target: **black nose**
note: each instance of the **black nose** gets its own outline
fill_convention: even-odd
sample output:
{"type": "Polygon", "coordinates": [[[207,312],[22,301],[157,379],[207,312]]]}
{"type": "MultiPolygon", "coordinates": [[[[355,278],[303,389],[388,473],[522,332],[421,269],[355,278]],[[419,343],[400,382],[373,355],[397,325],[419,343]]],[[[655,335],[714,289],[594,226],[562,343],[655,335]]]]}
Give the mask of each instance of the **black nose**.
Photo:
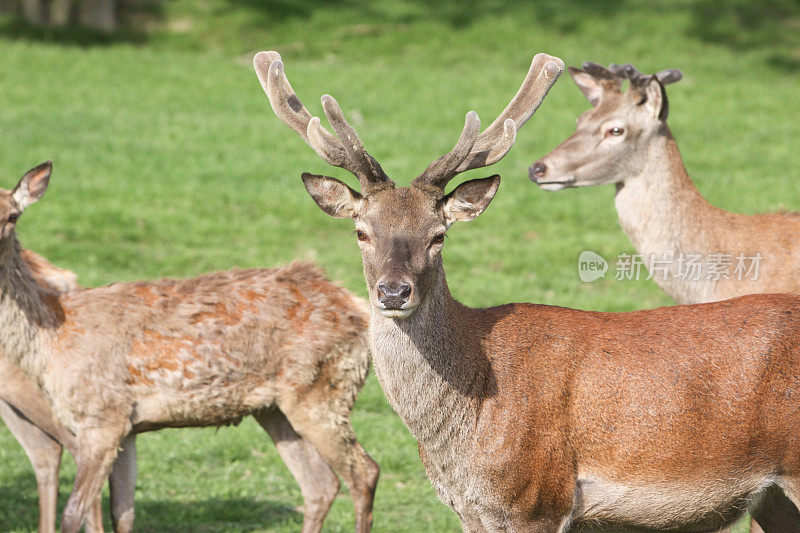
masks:
{"type": "Polygon", "coordinates": [[[547,171],[547,166],[543,162],[539,161],[529,168],[529,175],[530,179],[534,182],[544,177],[547,171]]]}
{"type": "Polygon", "coordinates": [[[387,309],[401,309],[402,305],[407,302],[412,292],[411,286],[406,282],[392,283],[382,282],[377,285],[378,297],[379,302],[387,309]]]}

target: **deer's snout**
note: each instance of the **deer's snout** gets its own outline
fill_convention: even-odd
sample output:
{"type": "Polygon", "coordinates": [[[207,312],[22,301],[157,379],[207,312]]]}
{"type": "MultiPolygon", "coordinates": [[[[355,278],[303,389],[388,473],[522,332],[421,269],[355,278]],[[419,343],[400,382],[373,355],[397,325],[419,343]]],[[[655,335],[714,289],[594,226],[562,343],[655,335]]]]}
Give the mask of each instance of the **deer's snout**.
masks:
{"type": "Polygon", "coordinates": [[[547,165],[540,160],[535,163],[529,169],[529,179],[535,183],[546,175],[547,171],[547,165]]]}
{"type": "Polygon", "coordinates": [[[397,310],[402,309],[404,305],[408,302],[412,292],[412,287],[407,283],[403,281],[380,281],[377,286],[377,295],[379,303],[386,309],[397,310]]]}

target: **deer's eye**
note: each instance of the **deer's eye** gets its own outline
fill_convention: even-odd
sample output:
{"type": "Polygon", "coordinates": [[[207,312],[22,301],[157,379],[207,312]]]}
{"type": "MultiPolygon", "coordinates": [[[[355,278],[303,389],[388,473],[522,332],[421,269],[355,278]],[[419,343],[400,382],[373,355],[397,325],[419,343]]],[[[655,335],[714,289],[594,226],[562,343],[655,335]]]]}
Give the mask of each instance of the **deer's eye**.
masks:
{"type": "Polygon", "coordinates": [[[367,236],[364,232],[360,230],[355,231],[358,241],[365,242],[369,239],[367,236]]]}
{"type": "Polygon", "coordinates": [[[432,245],[439,245],[443,243],[445,239],[445,235],[444,233],[440,233],[433,237],[432,241],[431,242],[432,245]]]}
{"type": "Polygon", "coordinates": [[[15,213],[10,215],[9,214],[8,221],[10,223],[16,223],[19,217],[19,214],[15,213]]]}
{"type": "Polygon", "coordinates": [[[607,132],[607,136],[620,136],[625,132],[624,128],[616,127],[611,127],[607,132]]]}

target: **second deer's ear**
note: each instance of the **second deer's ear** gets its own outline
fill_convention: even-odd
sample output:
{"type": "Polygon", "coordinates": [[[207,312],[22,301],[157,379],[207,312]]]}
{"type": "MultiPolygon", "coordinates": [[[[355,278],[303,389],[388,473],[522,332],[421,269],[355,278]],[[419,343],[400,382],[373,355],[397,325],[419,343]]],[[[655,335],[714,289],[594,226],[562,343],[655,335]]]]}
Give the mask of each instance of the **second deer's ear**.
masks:
{"type": "Polygon", "coordinates": [[[302,180],[308,192],[322,210],[333,217],[340,218],[355,218],[362,198],[361,194],[355,191],[338,179],[326,176],[303,173],[302,180]]]}
{"type": "Polygon", "coordinates": [[[603,89],[601,81],[580,69],[571,66],[567,68],[570,75],[581,91],[592,106],[597,106],[603,94],[603,89]]]}
{"type": "Polygon", "coordinates": [[[12,197],[17,206],[20,210],[24,210],[27,206],[39,200],[46,190],[48,186],[52,168],[52,161],[47,161],[30,170],[22,177],[17,185],[12,192],[12,197]]]}
{"type": "Polygon", "coordinates": [[[665,90],[662,84],[658,79],[656,75],[652,75],[646,82],[643,88],[645,99],[642,103],[648,110],[652,117],[664,121],[667,119],[668,111],[668,102],[665,90]]]}
{"type": "Polygon", "coordinates": [[[440,204],[445,216],[446,222],[448,226],[457,221],[467,221],[475,219],[486,209],[497,192],[500,182],[500,175],[496,175],[486,178],[469,180],[459,185],[450,193],[440,200],[440,204]]]}

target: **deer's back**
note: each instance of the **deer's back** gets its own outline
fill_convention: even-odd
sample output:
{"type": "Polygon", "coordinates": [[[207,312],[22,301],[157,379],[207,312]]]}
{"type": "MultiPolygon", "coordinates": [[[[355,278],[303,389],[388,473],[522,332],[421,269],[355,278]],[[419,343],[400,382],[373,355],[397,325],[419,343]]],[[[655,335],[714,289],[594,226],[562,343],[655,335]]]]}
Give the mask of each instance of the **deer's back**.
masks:
{"type": "Polygon", "coordinates": [[[627,313],[593,313],[553,307],[518,304],[487,310],[494,315],[484,341],[492,352],[490,386],[480,414],[477,433],[504,434],[501,446],[493,448],[493,458],[478,459],[510,499],[523,500],[529,490],[533,501],[549,488],[530,482],[534,479],[556,479],[568,483],[592,482],[601,486],[649,487],[664,482],[664,472],[671,473],[665,492],[687,490],[704,480],[715,479],[707,470],[717,468],[719,476],[741,475],[746,481],[732,492],[706,497],[731,502],[781,470],[798,471],[800,408],[800,298],[788,295],[756,295],[708,304],[670,307],[627,313]]]}
{"type": "Polygon", "coordinates": [[[349,382],[341,385],[357,390],[366,375],[367,359],[364,339],[366,324],[365,314],[351,293],[327,280],[312,265],[294,264],[278,269],[229,270],[189,279],[117,284],[71,293],[62,299],[65,320],[55,337],[60,344],[52,353],[74,372],[82,372],[89,377],[83,391],[75,391],[83,403],[99,403],[92,398],[101,398],[106,405],[135,403],[133,420],[143,428],[188,425],[209,425],[234,422],[256,409],[271,406],[284,391],[315,387],[321,376],[331,374],[329,366],[346,366],[351,372],[337,373],[338,378],[349,382]],[[109,381],[121,390],[107,390],[109,381]]]}

